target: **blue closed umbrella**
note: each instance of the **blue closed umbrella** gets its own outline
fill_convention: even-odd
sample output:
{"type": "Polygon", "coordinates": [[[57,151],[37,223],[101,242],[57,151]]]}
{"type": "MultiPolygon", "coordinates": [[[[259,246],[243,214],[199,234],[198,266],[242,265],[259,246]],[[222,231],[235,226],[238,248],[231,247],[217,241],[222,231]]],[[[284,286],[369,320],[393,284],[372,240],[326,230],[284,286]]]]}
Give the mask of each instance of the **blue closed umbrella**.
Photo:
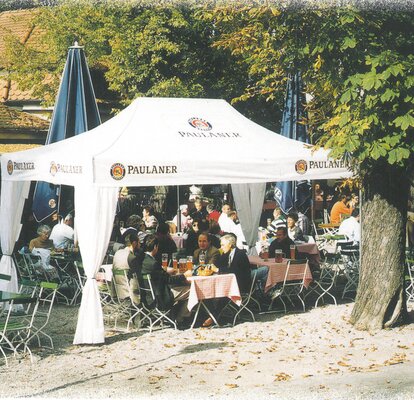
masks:
{"type": "MultiPolygon", "coordinates": [[[[76,41],[74,46],[70,47],[59,90],[56,100],[47,138],[45,144],[51,144],[76,135],[92,129],[101,124],[101,122],[91,78],[82,46],[81,48],[76,41]]],[[[34,216],[37,222],[41,222],[56,212],[59,212],[60,207],[61,187],[44,182],[37,182],[35,189],[32,208],[34,216]]]]}
{"type": "MultiPolygon", "coordinates": [[[[302,121],[307,118],[305,108],[306,100],[300,72],[296,72],[293,77],[289,78],[287,86],[284,110],[283,110],[281,130],[280,134],[286,137],[308,143],[310,142],[308,137],[306,125],[302,121]]],[[[309,207],[311,197],[310,186],[307,180],[294,182],[295,181],[276,182],[274,192],[275,199],[279,204],[284,213],[288,213],[292,208],[305,210],[309,207]]]]}

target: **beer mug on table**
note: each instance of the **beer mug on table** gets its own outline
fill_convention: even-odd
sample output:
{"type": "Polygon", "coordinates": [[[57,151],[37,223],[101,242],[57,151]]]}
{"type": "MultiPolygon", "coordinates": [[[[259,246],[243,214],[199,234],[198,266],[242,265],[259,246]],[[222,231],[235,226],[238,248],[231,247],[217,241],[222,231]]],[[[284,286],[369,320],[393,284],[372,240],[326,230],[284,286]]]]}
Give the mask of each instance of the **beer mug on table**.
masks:
{"type": "Polygon", "coordinates": [[[168,264],[168,255],[167,253],[163,253],[162,256],[162,268],[165,270],[167,270],[168,264]]]}
{"type": "Polygon", "coordinates": [[[290,245],[290,259],[294,260],[296,257],[296,246],[294,245],[290,245]]]}
{"type": "Polygon", "coordinates": [[[179,265],[179,271],[180,273],[184,273],[186,271],[187,265],[187,259],[185,258],[180,258],[178,263],[179,265]]]}
{"type": "Polygon", "coordinates": [[[204,253],[200,253],[199,258],[199,263],[200,265],[204,265],[206,261],[206,258],[204,253]]]}
{"type": "Polygon", "coordinates": [[[187,270],[192,271],[193,267],[193,257],[188,255],[186,264],[187,270]]]}
{"type": "Polygon", "coordinates": [[[275,252],[275,262],[277,263],[281,263],[283,260],[283,254],[281,249],[276,249],[275,252]]]}

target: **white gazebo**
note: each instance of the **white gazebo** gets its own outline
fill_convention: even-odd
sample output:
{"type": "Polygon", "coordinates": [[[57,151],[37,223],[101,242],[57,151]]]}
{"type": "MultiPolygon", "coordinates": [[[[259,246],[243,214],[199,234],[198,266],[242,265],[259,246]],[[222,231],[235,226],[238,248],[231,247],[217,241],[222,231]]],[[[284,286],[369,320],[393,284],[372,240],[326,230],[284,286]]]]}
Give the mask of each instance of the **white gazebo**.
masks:
{"type": "Polygon", "coordinates": [[[119,188],[125,186],[189,185],[194,184],[233,184],[237,207],[243,224],[251,227],[251,232],[256,232],[258,221],[257,212],[252,214],[247,211],[263,203],[265,182],[311,179],[332,179],[349,177],[351,174],[344,162],[330,159],[327,151],[323,149],[313,152],[309,146],[274,133],[247,119],[223,100],[163,98],[139,98],[115,117],[94,129],[72,138],[42,147],[20,152],[1,155],[2,179],[0,219],[1,247],[4,253],[0,263],[0,273],[12,274],[12,283],[2,289],[17,290],[17,277],[11,254],[21,228],[20,219],[31,181],[45,181],[54,184],[73,185],[75,190],[76,228],[87,280],[83,294],[74,343],[104,343],[104,325],[98,290],[94,277],[104,258],[111,232],[116,209],[119,188]]]}

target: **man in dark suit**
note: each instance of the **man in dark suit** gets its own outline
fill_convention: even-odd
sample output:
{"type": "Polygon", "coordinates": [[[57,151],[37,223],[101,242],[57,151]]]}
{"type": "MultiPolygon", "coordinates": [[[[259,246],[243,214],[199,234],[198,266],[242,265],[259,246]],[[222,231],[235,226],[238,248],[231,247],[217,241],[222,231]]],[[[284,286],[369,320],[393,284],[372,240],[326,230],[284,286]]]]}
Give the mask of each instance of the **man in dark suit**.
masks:
{"type": "MultiPolygon", "coordinates": [[[[145,256],[142,263],[141,274],[145,275],[149,274],[151,277],[151,281],[156,299],[158,308],[165,311],[172,309],[176,316],[176,320],[179,324],[184,318],[190,315],[187,307],[189,292],[189,285],[186,278],[192,275],[192,271],[187,271],[182,275],[171,275],[165,271],[155,257],[158,251],[159,242],[155,235],[149,235],[146,240],[146,249],[145,256]]],[[[145,292],[144,302],[150,306],[153,301],[150,294],[145,292]]],[[[141,284],[147,287],[147,281],[142,280],[141,284]]]]}
{"type": "Polygon", "coordinates": [[[195,250],[193,256],[193,260],[194,264],[200,264],[199,259],[201,254],[204,254],[205,259],[204,264],[216,264],[220,254],[218,249],[212,246],[210,237],[207,232],[199,233],[198,240],[198,244],[199,248],[195,250]]]}
{"type": "Polygon", "coordinates": [[[222,253],[217,261],[217,265],[220,269],[220,273],[235,273],[240,292],[247,293],[250,291],[251,283],[251,267],[246,252],[236,247],[236,239],[234,234],[226,234],[221,239],[221,247],[222,253]]]}

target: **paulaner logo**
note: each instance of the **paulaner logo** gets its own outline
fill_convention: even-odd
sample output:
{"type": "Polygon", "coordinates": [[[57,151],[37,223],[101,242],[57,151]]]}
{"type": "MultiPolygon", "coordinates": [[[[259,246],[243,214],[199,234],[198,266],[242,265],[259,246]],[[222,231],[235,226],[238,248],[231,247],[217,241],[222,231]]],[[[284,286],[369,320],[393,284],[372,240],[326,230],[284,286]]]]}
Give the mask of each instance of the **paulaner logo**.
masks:
{"type": "Polygon", "coordinates": [[[305,174],[308,168],[307,163],[305,160],[298,160],[295,164],[295,169],[298,174],[305,174]]]}
{"type": "Polygon", "coordinates": [[[7,164],[7,170],[10,176],[11,175],[13,174],[13,163],[10,159],[7,164]]]}
{"type": "Polygon", "coordinates": [[[10,176],[11,175],[12,175],[14,171],[20,170],[23,171],[29,170],[33,170],[35,169],[35,165],[34,162],[14,162],[10,160],[9,160],[7,164],[7,170],[10,176]]]}
{"type": "Polygon", "coordinates": [[[295,164],[295,169],[297,173],[302,175],[306,173],[308,169],[322,169],[345,168],[349,168],[348,162],[344,160],[338,160],[316,161],[310,161],[308,162],[304,160],[298,160],[295,164]]]}
{"type": "Polygon", "coordinates": [[[208,131],[212,129],[212,125],[207,121],[200,118],[190,118],[188,121],[189,124],[193,127],[203,131],[208,131]]]}
{"type": "Polygon", "coordinates": [[[125,170],[126,172],[124,165],[120,163],[116,163],[112,165],[110,169],[110,173],[111,177],[115,180],[121,180],[123,179],[125,175],[125,170]]]}
{"type": "Polygon", "coordinates": [[[56,164],[53,160],[50,165],[50,169],[49,171],[52,176],[54,176],[58,173],[71,174],[82,174],[82,166],[72,165],[65,165],[57,163],[56,164]]]}

